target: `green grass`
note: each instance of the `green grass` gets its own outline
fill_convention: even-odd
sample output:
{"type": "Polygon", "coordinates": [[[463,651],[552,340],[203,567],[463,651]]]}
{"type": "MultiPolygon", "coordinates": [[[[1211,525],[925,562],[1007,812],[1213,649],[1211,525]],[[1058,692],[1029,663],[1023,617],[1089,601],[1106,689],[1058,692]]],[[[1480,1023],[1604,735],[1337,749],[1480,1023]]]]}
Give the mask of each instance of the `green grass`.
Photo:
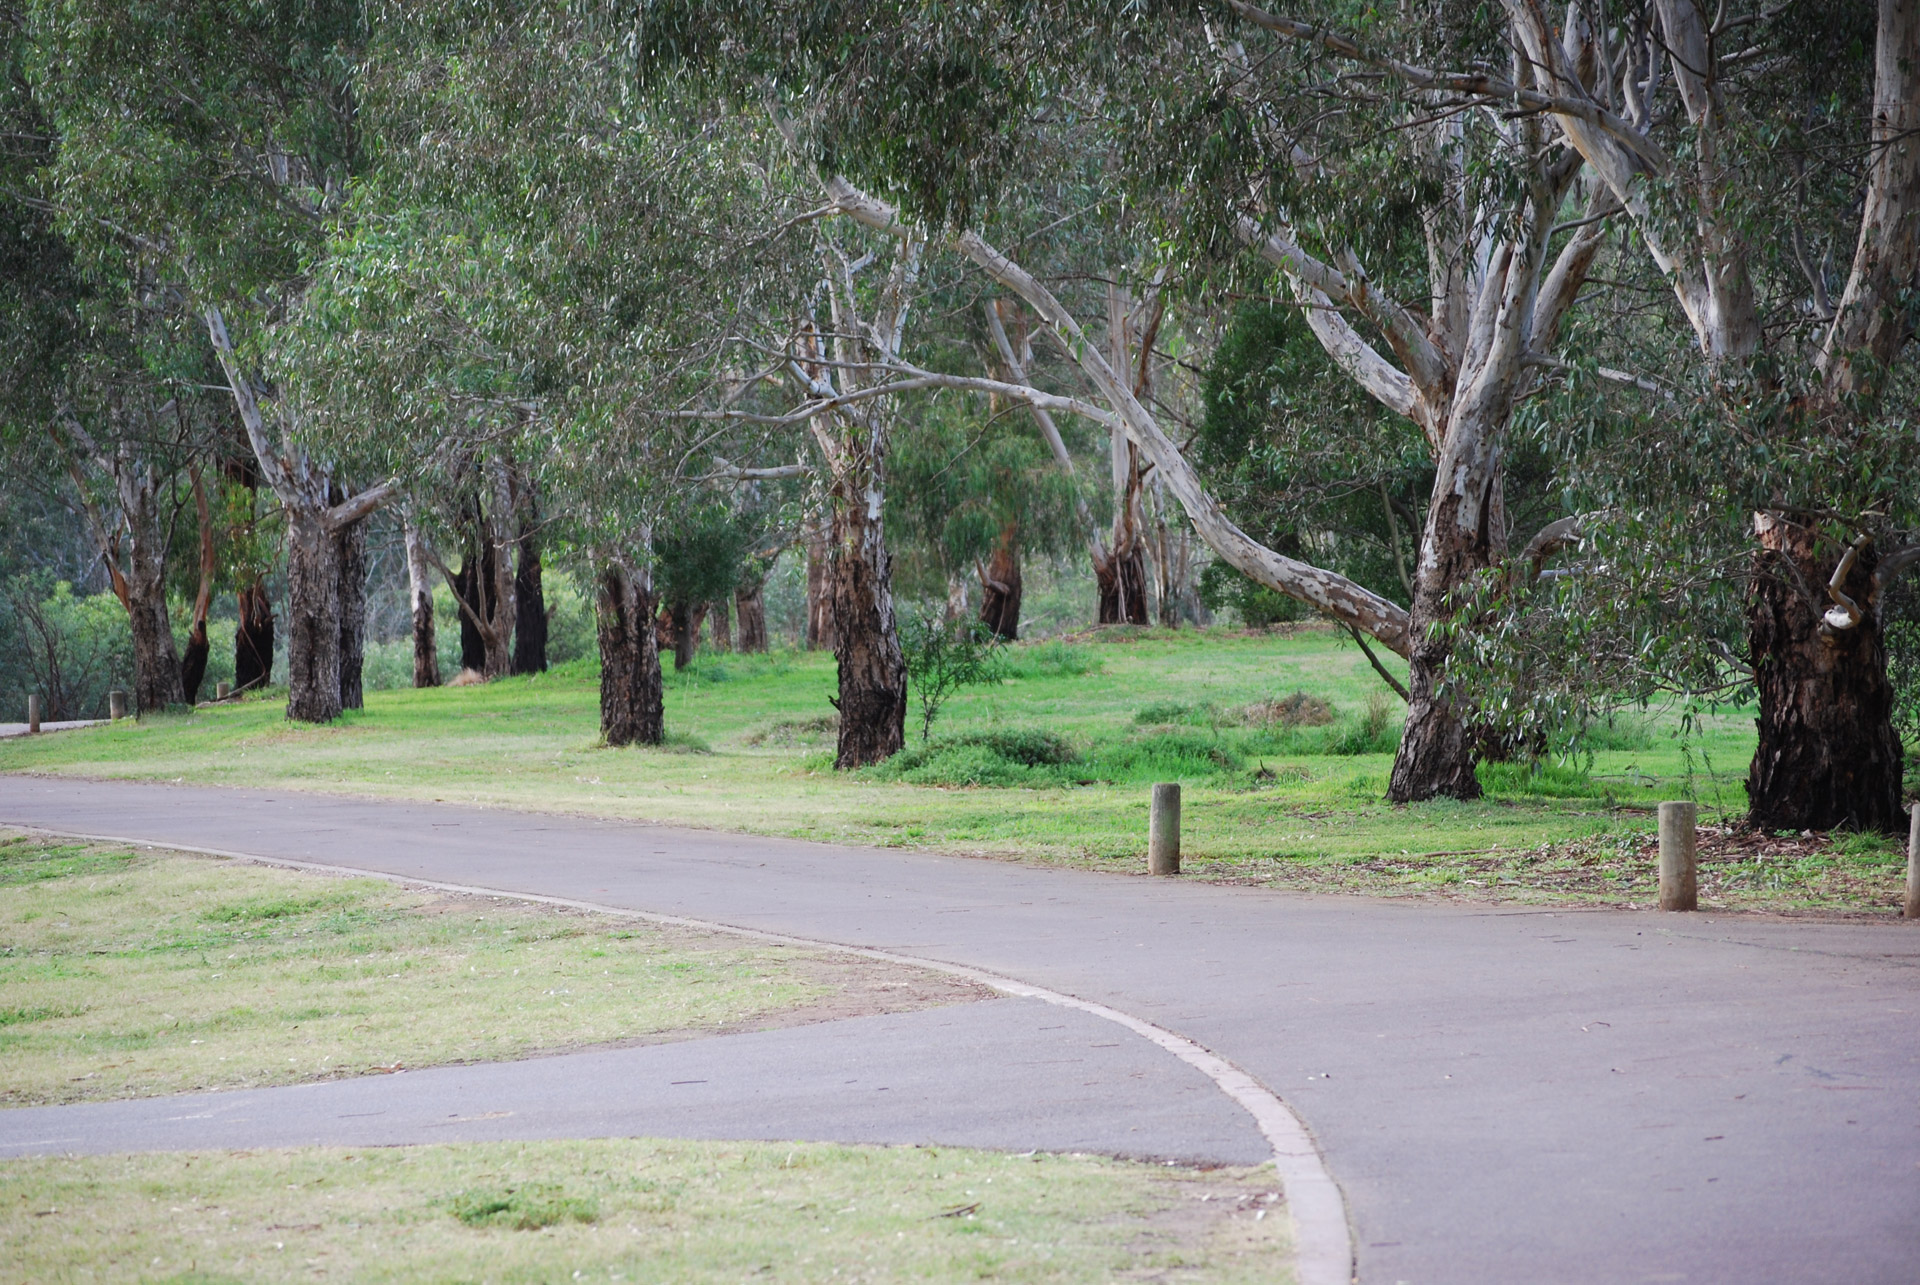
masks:
{"type": "Polygon", "coordinates": [[[972,994],[945,979],[913,970],[691,931],[488,898],[413,891],[379,880],[340,879],[218,860],[0,835],[0,1104],[11,1106],[296,1082],[458,1061],[499,1060],[544,1050],[753,1027],[821,1012],[870,1011],[913,1007],[972,994]]]}
{"type": "MultiPolygon", "coordinates": [[[[367,708],[322,729],[288,724],[276,698],[81,732],[0,742],[0,769],[290,788],[519,807],[1130,871],[1142,865],[1149,781],[1182,780],[1185,867],[1196,876],[1348,888],[1355,863],[1497,849],[1507,854],[1648,831],[1659,798],[1696,797],[1707,818],[1739,812],[1753,743],[1752,710],[1721,710],[1683,739],[1677,718],[1658,712],[1623,717],[1596,732],[1591,759],[1569,766],[1488,765],[1485,800],[1394,808],[1382,802],[1401,710],[1345,635],[1315,628],[1268,634],[1120,629],[1010,648],[1008,680],[953,697],[932,740],[877,768],[851,774],[832,772],[834,660],[822,653],[703,657],[697,667],[668,677],[666,748],[609,750],[597,742],[597,676],[589,661],[476,688],[370,693],[367,708]]],[[[1367,890],[1426,891],[1432,884],[1396,877],[1367,890]]]]}
{"type": "Polygon", "coordinates": [[[757,1281],[1104,1282],[1123,1277],[1226,1285],[1289,1280],[1284,1212],[1269,1169],[1199,1171],[1078,1156],[1013,1156],[955,1149],[613,1140],[420,1147],[13,1159],[0,1168],[0,1257],[11,1280],[114,1279],[199,1285],[300,1280],[549,1282],[574,1280],[685,1283],[757,1281]]]}

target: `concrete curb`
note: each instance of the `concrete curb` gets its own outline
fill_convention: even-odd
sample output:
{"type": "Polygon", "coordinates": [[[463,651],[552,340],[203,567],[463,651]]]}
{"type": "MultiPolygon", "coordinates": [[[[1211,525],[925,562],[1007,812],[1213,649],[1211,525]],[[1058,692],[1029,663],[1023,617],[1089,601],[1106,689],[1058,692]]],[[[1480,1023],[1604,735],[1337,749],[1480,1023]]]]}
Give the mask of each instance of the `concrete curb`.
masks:
{"type": "Polygon", "coordinates": [[[876,960],[924,968],[984,984],[1009,995],[1039,1000],[1105,1019],[1156,1045],[1206,1076],[1225,1095],[1247,1111],[1274,1151],[1272,1162],[1280,1179],[1292,1226],[1296,1285],[1353,1285],[1357,1267],[1345,1199],[1304,1122],[1279,1097],[1250,1074],[1190,1039],[1105,1005],[965,965],[843,943],[568,898],[414,878],[358,868],[115,835],[101,835],[14,824],[10,827],[24,832],[182,852],[326,874],[376,878],[404,886],[495,897],[718,932],[776,944],[826,949],[876,960]]]}

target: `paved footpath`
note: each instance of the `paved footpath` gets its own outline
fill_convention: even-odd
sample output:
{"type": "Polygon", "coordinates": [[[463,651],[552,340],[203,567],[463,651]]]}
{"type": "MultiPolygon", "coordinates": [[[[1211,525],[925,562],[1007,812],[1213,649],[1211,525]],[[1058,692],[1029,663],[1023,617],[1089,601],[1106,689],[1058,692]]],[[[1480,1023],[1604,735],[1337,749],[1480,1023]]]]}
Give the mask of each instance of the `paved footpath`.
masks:
{"type": "Polygon", "coordinates": [[[1277,1091],[1312,1129],[1348,1203],[1361,1282],[1515,1282],[1911,1282],[1920,1278],[1920,926],[1610,912],[1548,912],[1280,894],[554,816],[304,795],[0,776],[0,821],[314,862],[673,914],[968,965],[1110,1006],[1199,1042],[1277,1091]]]}

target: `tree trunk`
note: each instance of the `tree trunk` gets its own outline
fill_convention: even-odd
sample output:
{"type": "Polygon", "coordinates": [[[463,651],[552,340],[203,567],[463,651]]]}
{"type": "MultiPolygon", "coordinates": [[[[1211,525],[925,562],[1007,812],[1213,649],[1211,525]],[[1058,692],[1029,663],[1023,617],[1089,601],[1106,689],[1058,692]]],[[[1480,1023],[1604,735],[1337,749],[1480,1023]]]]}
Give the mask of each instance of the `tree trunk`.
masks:
{"type": "Polygon", "coordinates": [[[879,505],[836,503],[831,542],[832,617],[837,633],[839,736],[835,767],[846,770],[881,762],[903,748],[908,679],[896,627],[890,580],[890,557],[886,549],[879,505]]]}
{"type": "Polygon", "coordinates": [[[1841,591],[1864,609],[1856,626],[1836,630],[1822,623],[1823,602],[1808,602],[1807,591],[1822,592],[1842,555],[1809,529],[1774,515],[1756,514],[1755,527],[1760,546],[1748,608],[1748,632],[1759,697],[1758,743],[1747,783],[1750,823],[1766,830],[1828,830],[1838,828],[1906,833],[1907,821],[1901,810],[1902,748],[1891,723],[1892,694],[1871,578],[1878,558],[1870,546],[1862,549],[1841,591]]]}
{"type": "Polygon", "coordinates": [[[404,524],[404,539],[408,569],[413,641],[413,685],[416,689],[440,686],[433,598],[424,538],[416,524],[409,517],[404,524]]]}
{"type": "Polygon", "coordinates": [[[516,551],[514,642],[511,669],[516,674],[544,672],[547,668],[547,645],[548,623],[543,591],[541,558],[536,528],[530,520],[522,525],[516,551]]]}
{"type": "Polygon", "coordinates": [[[669,612],[671,644],[674,652],[674,667],[677,672],[693,664],[697,656],[700,630],[706,613],[706,605],[682,602],[670,604],[669,612]]]}
{"type": "Polygon", "coordinates": [[[327,724],[341,713],[341,637],[339,545],[315,511],[287,508],[289,604],[288,718],[297,721],[327,724]]]}
{"type": "Polygon", "coordinates": [[[156,494],[148,487],[122,486],[122,509],[130,534],[127,569],[122,579],[133,644],[135,710],[142,715],[184,703],[181,664],[171,629],[166,600],[165,567],[165,541],[156,494]]]}
{"type": "Polygon", "coordinates": [[[720,598],[712,601],[708,606],[711,643],[717,653],[732,653],[733,645],[730,617],[731,603],[728,599],[720,598]]]}
{"type": "Polygon", "coordinates": [[[210,644],[205,619],[196,619],[190,627],[185,649],[181,659],[181,678],[184,702],[190,705],[197,703],[199,690],[203,683],[210,656],[210,644]]]}
{"type": "Polygon", "coordinates": [[[735,592],[735,610],[737,621],[737,648],[741,654],[765,654],[768,650],[764,600],[764,579],[739,586],[735,592]]]}
{"type": "Polygon", "coordinates": [[[805,542],[807,557],[807,581],[806,590],[807,616],[805,646],[809,649],[835,649],[837,644],[833,606],[830,541],[826,522],[822,522],[808,529],[805,542]]]}
{"type": "Polygon", "coordinates": [[[462,563],[450,586],[458,602],[466,605],[467,609],[460,611],[461,669],[483,674],[486,667],[486,647],[483,635],[472,616],[486,616],[487,587],[492,582],[491,549],[484,540],[478,540],[472,550],[463,552],[462,563]]]}
{"type": "Polygon", "coordinates": [[[271,601],[263,582],[256,581],[240,590],[237,596],[237,623],[235,639],[235,691],[243,691],[270,685],[275,646],[275,626],[271,601]]]}
{"type": "Polygon", "coordinates": [[[1144,553],[1137,540],[1112,548],[1104,563],[1096,563],[1095,570],[1098,593],[1098,623],[1147,625],[1150,619],[1144,553]]]}
{"type": "Polygon", "coordinates": [[[1017,640],[1023,590],[1018,523],[1010,519],[1003,527],[996,542],[990,561],[981,574],[982,598],[980,618],[998,637],[1010,641],[1017,640]]]}
{"type": "MultiPolygon", "coordinates": [[[[1439,798],[1474,799],[1481,793],[1476,771],[1480,739],[1478,729],[1462,718],[1441,691],[1452,644],[1447,631],[1433,627],[1452,618],[1454,591],[1491,564],[1496,550],[1505,550],[1504,515],[1498,476],[1489,451],[1473,470],[1451,467],[1443,455],[1428,513],[1412,610],[1408,711],[1386,796],[1398,804],[1439,798]],[[1489,478],[1476,503],[1456,493],[1451,483],[1455,477],[1489,478]]],[[[1482,441],[1488,434],[1456,430],[1460,440],[1482,441]]]]}
{"type": "Polygon", "coordinates": [[[335,533],[338,580],[339,660],[340,705],[343,710],[364,708],[363,676],[366,629],[366,525],[363,519],[346,524],[335,533]]]}
{"type": "Polygon", "coordinates": [[[602,565],[598,586],[596,620],[601,667],[600,697],[602,734],[608,745],[660,744],[664,734],[663,685],[654,615],[655,607],[648,578],[610,562],[602,565]]]}

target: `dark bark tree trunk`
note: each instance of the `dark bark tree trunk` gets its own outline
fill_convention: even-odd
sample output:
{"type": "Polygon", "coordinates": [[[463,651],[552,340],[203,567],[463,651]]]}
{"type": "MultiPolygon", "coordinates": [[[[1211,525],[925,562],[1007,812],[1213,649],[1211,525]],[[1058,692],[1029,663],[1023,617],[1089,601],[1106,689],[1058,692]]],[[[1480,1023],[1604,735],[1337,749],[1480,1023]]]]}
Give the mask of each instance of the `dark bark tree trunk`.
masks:
{"type": "Polygon", "coordinates": [[[1756,515],[1755,526],[1760,545],[1748,607],[1748,632],[1759,697],[1758,743],[1747,783],[1750,823],[1767,830],[1828,830],[1837,828],[1906,833],[1907,821],[1901,810],[1902,748],[1891,723],[1892,693],[1872,583],[1877,558],[1871,546],[1863,547],[1841,591],[1864,609],[1857,625],[1837,631],[1821,622],[1826,603],[1807,598],[1824,590],[1844,553],[1807,528],[1774,515],[1756,515]]]}
{"type": "Polygon", "coordinates": [[[536,528],[530,518],[522,527],[516,551],[514,647],[511,672],[518,674],[543,672],[548,668],[547,655],[548,623],[543,591],[541,559],[536,528]]]}
{"type": "Polygon", "coordinates": [[[365,595],[367,572],[365,520],[347,523],[335,533],[338,589],[340,705],[342,709],[360,709],[364,707],[363,676],[366,628],[366,606],[365,595]]]}
{"type": "Polygon", "coordinates": [[[1010,641],[1017,640],[1023,590],[1018,522],[1009,520],[1002,528],[987,566],[981,571],[982,599],[980,618],[998,637],[1010,641]]]}
{"type": "MultiPolygon", "coordinates": [[[[478,542],[475,550],[463,554],[462,564],[451,585],[455,597],[476,615],[487,616],[487,588],[492,582],[492,550],[483,540],[478,542]]],[[[483,636],[468,611],[460,611],[461,669],[482,673],[486,666],[486,646],[483,636]]]]}
{"type": "Polygon", "coordinates": [[[768,651],[764,598],[764,580],[757,580],[737,588],[735,594],[735,610],[737,621],[737,647],[742,654],[762,654],[768,651]]]}
{"type": "Polygon", "coordinates": [[[834,649],[836,645],[831,569],[830,533],[826,522],[822,522],[808,530],[805,543],[807,554],[807,583],[806,590],[807,616],[805,646],[809,649],[834,649]]]}
{"type": "Polygon", "coordinates": [[[669,633],[674,656],[674,667],[677,672],[693,664],[697,657],[700,632],[707,610],[706,604],[680,602],[669,604],[667,613],[669,633]]]}
{"type": "Polygon", "coordinates": [[[210,658],[210,644],[205,619],[195,620],[190,628],[186,646],[181,659],[181,675],[184,700],[188,704],[196,704],[210,658]]]}
{"type": "Polygon", "coordinates": [[[342,638],[339,545],[315,510],[287,509],[289,604],[288,637],[288,718],[299,722],[328,723],[341,713],[340,649],[342,638]]]}
{"type": "Polygon", "coordinates": [[[240,590],[237,596],[237,623],[235,639],[235,689],[242,692],[271,684],[275,642],[275,625],[271,601],[263,582],[257,581],[240,590]]]}
{"type": "Polygon", "coordinates": [[[711,602],[707,608],[710,625],[710,641],[715,651],[723,654],[732,652],[733,644],[730,615],[732,605],[729,599],[721,598],[711,602]]]}
{"type": "Polygon", "coordinates": [[[1104,564],[1096,564],[1095,570],[1098,593],[1098,623],[1147,625],[1150,619],[1144,551],[1138,540],[1113,548],[1104,564]]]}
{"type": "Polygon", "coordinates": [[[882,520],[862,502],[835,504],[831,537],[832,617],[836,627],[839,727],[836,768],[851,769],[881,762],[903,748],[907,693],[907,675],[896,627],[890,580],[890,557],[885,547],[882,520]]]}
{"type": "Polygon", "coordinates": [[[601,566],[596,601],[597,636],[602,669],[600,687],[601,730],[608,745],[660,744],[664,734],[663,682],[660,663],[653,596],[646,579],[612,562],[601,566]]]}

